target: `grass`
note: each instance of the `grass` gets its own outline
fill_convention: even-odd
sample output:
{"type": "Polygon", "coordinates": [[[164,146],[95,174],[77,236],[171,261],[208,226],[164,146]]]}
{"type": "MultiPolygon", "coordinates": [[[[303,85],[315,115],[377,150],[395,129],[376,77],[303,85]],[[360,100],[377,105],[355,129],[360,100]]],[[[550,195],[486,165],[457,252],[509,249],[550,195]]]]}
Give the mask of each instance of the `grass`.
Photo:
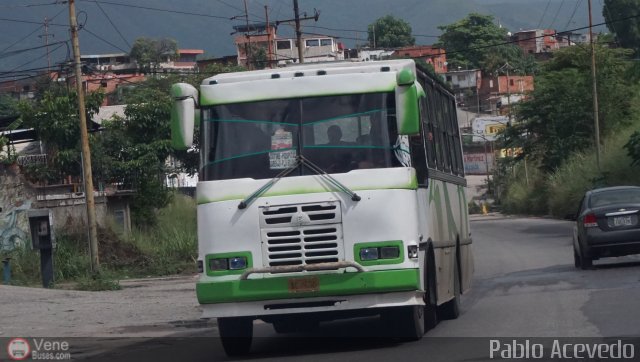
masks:
{"type": "Polygon", "coordinates": [[[631,133],[640,126],[635,124],[606,138],[604,144],[601,155],[601,170],[597,166],[595,148],[575,153],[559,168],[554,172],[548,175],[542,174],[537,167],[529,167],[529,185],[527,185],[523,172],[519,169],[509,178],[507,187],[501,198],[503,209],[506,213],[534,214],[550,214],[559,218],[575,213],[584,194],[588,190],[598,187],[622,185],[640,185],[640,166],[631,166],[631,160],[623,146],[628,141],[631,133]]]}
{"type": "MultiPolygon", "coordinates": [[[[158,211],[158,225],[153,228],[133,230],[129,236],[120,235],[111,227],[99,228],[98,235],[99,258],[101,265],[101,273],[96,275],[90,274],[90,262],[86,234],[67,234],[59,229],[56,234],[57,244],[54,253],[54,279],[57,284],[74,285],[76,289],[93,291],[98,290],[120,290],[118,280],[133,277],[160,276],[196,272],[197,242],[196,217],[196,205],[194,199],[181,195],[174,195],[172,202],[165,208],[158,211]]],[[[11,253],[12,284],[35,286],[40,285],[40,257],[38,251],[31,250],[30,246],[24,246],[11,253]]]]}

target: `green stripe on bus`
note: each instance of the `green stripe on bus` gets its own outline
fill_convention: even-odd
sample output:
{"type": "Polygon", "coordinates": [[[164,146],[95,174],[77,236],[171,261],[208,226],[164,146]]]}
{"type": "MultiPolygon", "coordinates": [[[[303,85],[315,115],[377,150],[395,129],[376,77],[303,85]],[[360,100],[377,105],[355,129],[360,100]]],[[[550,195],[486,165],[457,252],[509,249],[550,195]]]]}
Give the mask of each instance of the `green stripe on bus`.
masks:
{"type": "MultiPolygon", "coordinates": [[[[381,271],[320,274],[315,274],[311,277],[318,277],[319,287],[318,291],[292,293],[289,289],[289,280],[302,277],[281,277],[241,280],[213,282],[197,282],[196,287],[197,300],[202,304],[225,303],[310,297],[336,296],[405,291],[420,290],[419,269],[402,269],[381,271]]],[[[305,276],[306,279],[312,276],[305,276]]]]}
{"type": "Polygon", "coordinates": [[[295,126],[299,126],[299,124],[295,123],[281,122],[266,120],[255,120],[235,119],[206,119],[205,122],[217,122],[238,123],[260,123],[265,124],[263,123],[270,124],[286,125],[295,126]]]}

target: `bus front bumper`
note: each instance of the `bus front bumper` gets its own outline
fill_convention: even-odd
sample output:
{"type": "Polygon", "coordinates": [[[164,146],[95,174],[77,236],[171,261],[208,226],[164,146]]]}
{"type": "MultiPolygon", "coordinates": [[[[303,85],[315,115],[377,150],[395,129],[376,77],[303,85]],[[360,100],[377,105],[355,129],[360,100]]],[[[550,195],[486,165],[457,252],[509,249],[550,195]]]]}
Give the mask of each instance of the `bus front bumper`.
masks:
{"type": "Polygon", "coordinates": [[[424,304],[420,284],[419,269],[404,269],[353,273],[313,274],[302,276],[292,276],[242,280],[220,281],[199,281],[196,286],[197,297],[203,309],[203,318],[299,313],[390,307],[404,305],[417,305],[424,304]],[[303,285],[302,289],[296,290],[292,285],[303,285]],[[312,281],[306,286],[306,281],[312,281]]]}

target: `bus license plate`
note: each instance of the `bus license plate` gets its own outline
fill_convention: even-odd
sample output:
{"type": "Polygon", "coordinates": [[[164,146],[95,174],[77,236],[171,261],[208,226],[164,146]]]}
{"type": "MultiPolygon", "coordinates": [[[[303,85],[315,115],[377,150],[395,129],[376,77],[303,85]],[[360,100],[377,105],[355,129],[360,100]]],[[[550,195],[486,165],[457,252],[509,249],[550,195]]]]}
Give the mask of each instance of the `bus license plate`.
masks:
{"type": "Polygon", "coordinates": [[[617,216],[619,217],[614,217],[612,221],[612,226],[617,227],[626,226],[630,226],[634,225],[632,218],[632,216],[617,216]]]}
{"type": "Polygon", "coordinates": [[[288,289],[290,293],[314,292],[319,290],[319,278],[314,276],[309,277],[299,278],[290,278],[288,281],[288,289]]]}

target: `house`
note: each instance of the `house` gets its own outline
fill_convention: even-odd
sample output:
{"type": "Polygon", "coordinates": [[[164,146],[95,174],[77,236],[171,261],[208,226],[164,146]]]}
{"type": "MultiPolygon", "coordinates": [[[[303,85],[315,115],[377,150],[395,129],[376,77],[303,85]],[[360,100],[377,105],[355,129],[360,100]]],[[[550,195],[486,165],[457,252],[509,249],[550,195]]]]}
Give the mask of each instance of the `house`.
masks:
{"type": "Polygon", "coordinates": [[[394,55],[397,57],[405,57],[422,60],[434,67],[436,73],[442,74],[447,72],[447,63],[445,50],[431,45],[416,45],[418,46],[413,46],[396,49],[394,55]]]}
{"type": "MultiPolygon", "coordinates": [[[[299,62],[299,53],[296,38],[279,38],[276,33],[276,29],[272,24],[257,23],[246,26],[233,26],[237,33],[245,33],[235,37],[234,41],[237,49],[237,57],[238,65],[249,66],[248,58],[252,65],[257,61],[265,61],[264,67],[299,62]],[[257,54],[263,54],[264,59],[258,59],[257,54]],[[250,32],[259,34],[248,34],[250,32]]],[[[337,42],[335,38],[330,36],[316,35],[303,37],[302,41],[304,62],[308,63],[340,60],[344,59],[342,43],[337,42]]]]}
{"type": "Polygon", "coordinates": [[[456,71],[449,71],[442,74],[443,79],[449,84],[453,90],[458,106],[479,113],[481,109],[481,104],[479,96],[479,91],[482,84],[482,72],[478,69],[464,70],[460,69],[456,71]]]}
{"type": "Polygon", "coordinates": [[[164,69],[170,70],[185,71],[191,71],[196,69],[196,61],[198,56],[204,54],[204,50],[200,49],[178,49],[178,56],[174,59],[167,57],[165,61],[159,64],[159,68],[164,69]]]}
{"type": "Polygon", "coordinates": [[[552,29],[532,29],[530,30],[523,30],[516,32],[512,35],[512,41],[523,50],[525,54],[536,54],[547,53],[558,49],[561,47],[557,37],[556,36],[556,31],[552,29]]]}
{"type": "Polygon", "coordinates": [[[524,76],[518,75],[502,75],[484,79],[480,88],[480,96],[481,102],[486,105],[491,114],[498,115],[504,115],[509,114],[511,104],[517,103],[525,97],[527,92],[533,91],[534,87],[534,77],[529,75],[524,76]]]}

